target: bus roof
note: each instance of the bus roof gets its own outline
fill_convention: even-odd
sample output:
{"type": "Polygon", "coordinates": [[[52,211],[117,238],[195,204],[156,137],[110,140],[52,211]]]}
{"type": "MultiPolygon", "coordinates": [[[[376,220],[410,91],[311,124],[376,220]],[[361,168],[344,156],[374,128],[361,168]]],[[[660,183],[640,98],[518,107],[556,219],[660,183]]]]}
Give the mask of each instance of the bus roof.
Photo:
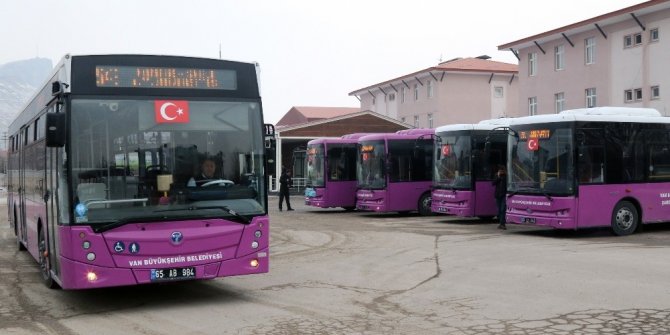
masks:
{"type": "Polygon", "coordinates": [[[431,138],[426,135],[434,135],[434,129],[411,129],[411,132],[401,131],[394,133],[386,133],[370,134],[359,138],[359,141],[380,140],[387,139],[391,140],[396,139],[416,139],[422,137],[431,138]]]}
{"type": "Polygon", "coordinates": [[[646,123],[670,123],[670,118],[662,116],[656,109],[648,108],[614,107],[598,107],[592,108],[575,109],[563,111],[557,114],[536,115],[512,119],[510,125],[564,122],[586,121],[595,122],[623,122],[646,123]]]}
{"type": "Polygon", "coordinates": [[[354,133],[350,134],[347,134],[340,137],[324,137],[311,140],[306,144],[311,145],[326,143],[357,143],[359,138],[368,135],[373,134],[374,133],[354,133]]]}
{"type": "Polygon", "coordinates": [[[474,124],[452,124],[443,126],[436,128],[435,133],[439,133],[451,131],[474,130],[492,130],[496,128],[506,127],[511,123],[511,118],[501,118],[497,119],[484,120],[478,123],[474,124]]]}

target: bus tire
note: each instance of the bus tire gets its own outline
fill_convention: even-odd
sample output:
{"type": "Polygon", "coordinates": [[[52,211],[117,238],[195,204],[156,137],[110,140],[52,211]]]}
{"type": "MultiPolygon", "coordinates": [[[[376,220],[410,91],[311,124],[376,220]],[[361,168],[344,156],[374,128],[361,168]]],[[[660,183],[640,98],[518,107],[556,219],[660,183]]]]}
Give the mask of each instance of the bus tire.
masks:
{"type": "Polygon", "coordinates": [[[493,220],[494,216],[478,216],[478,217],[481,221],[485,221],[488,222],[493,220]]]}
{"type": "Polygon", "coordinates": [[[38,233],[38,239],[39,265],[43,283],[50,289],[58,287],[56,283],[51,275],[50,271],[49,252],[48,243],[46,239],[46,234],[44,233],[44,229],[40,227],[38,233]]]}
{"type": "Polygon", "coordinates": [[[639,224],[639,216],[638,211],[634,204],[628,201],[620,201],[614,208],[611,221],[612,230],[616,235],[621,236],[629,235],[635,232],[639,224]]]}
{"type": "Polygon", "coordinates": [[[342,207],[345,211],[350,212],[355,210],[357,208],[354,206],[344,206],[346,207],[342,207]]]}
{"type": "Polygon", "coordinates": [[[420,198],[418,204],[418,210],[419,214],[423,216],[432,215],[431,204],[431,194],[429,193],[424,193],[420,198]]]}

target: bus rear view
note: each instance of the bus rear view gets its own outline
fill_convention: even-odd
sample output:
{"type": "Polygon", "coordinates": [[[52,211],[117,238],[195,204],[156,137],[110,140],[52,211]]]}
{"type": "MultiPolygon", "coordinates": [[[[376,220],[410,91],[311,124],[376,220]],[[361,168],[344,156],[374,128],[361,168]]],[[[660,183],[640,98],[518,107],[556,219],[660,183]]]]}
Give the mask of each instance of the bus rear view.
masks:
{"type": "Polygon", "coordinates": [[[434,129],[411,129],[393,133],[369,135],[359,138],[359,146],[357,168],[358,189],[357,194],[357,209],[365,211],[384,212],[405,212],[416,211],[423,215],[431,214],[430,205],[430,189],[432,178],[433,137],[434,129]]]}

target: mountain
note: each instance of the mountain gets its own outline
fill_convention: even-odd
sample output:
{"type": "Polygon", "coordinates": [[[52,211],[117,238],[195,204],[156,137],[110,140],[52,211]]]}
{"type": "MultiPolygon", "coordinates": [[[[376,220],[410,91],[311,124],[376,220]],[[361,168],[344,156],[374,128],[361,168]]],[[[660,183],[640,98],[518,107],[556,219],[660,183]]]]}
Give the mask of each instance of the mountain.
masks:
{"type": "MultiPolygon", "coordinates": [[[[17,61],[0,65],[0,136],[4,137],[6,131],[8,126],[17,114],[25,105],[39,87],[47,78],[53,66],[50,59],[42,58],[36,58],[32,59],[17,61]]],[[[0,145],[4,146],[4,141],[0,141],[0,145]]]]}

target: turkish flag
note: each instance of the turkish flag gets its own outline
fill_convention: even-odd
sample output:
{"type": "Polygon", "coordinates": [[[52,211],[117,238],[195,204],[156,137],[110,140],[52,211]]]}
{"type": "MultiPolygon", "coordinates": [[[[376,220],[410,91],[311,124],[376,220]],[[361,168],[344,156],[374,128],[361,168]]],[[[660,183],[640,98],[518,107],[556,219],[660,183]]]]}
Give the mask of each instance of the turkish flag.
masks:
{"type": "Polygon", "coordinates": [[[539,140],[536,138],[530,138],[527,143],[527,147],[529,151],[537,151],[539,148],[539,140]]]}
{"type": "Polygon", "coordinates": [[[182,100],[155,100],[155,119],[157,123],[189,123],[189,106],[188,101],[182,100]]]}
{"type": "Polygon", "coordinates": [[[443,145],[441,151],[443,156],[449,156],[451,152],[451,146],[449,145],[443,145]]]}

